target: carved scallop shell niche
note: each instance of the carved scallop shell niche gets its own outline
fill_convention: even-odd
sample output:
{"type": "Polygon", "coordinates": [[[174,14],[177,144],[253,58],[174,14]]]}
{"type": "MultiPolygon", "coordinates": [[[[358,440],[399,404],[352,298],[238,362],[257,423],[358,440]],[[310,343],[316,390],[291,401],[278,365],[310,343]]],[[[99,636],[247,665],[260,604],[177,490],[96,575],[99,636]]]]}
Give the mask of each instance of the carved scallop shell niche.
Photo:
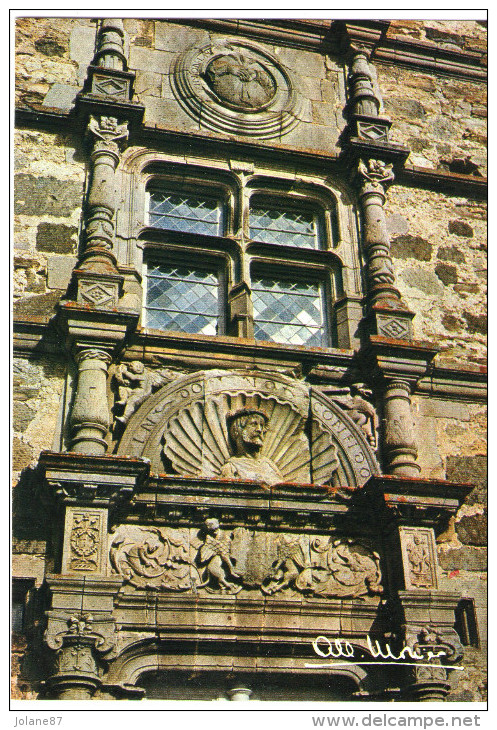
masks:
{"type": "MultiPolygon", "coordinates": [[[[257,456],[259,462],[272,465],[272,471],[282,475],[277,481],[357,487],[363,485],[371,475],[379,473],[379,468],[372,450],[363,433],[337,404],[307,384],[279,374],[244,371],[209,370],[182,376],[150,396],[131,417],[118,448],[118,454],[150,459],[152,472],[164,472],[195,477],[221,478],[234,455],[228,432],[227,417],[240,411],[263,412],[266,421],[263,443],[257,456]]],[[[267,479],[262,475],[248,480],[275,483],[276,479],[267,479]]]]}

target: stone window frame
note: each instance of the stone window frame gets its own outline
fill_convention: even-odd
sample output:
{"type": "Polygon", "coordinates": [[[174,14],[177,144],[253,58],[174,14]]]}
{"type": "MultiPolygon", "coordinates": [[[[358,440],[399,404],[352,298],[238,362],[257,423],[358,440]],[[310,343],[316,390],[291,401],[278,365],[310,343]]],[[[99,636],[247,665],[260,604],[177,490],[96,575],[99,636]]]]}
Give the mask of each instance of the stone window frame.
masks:
{"type": "MultiPolygon", "coordinates": [[[[118,212],[116,223],[118,258],[122,266],[133,268],[141,279],[144,256],[176,255],[178,264],[188,260],[188,250],[195,249],[196,261],[206,266],[215,256],[225,266],[224,297],[226,308],[224,334],[239,337],[252,337],[237,331],[231,293],[245,287],[250,300],[250,272],[254,265],[284,266],[286,277],[307,275],[313,281],[325,282],[326,317],[329,347],[351,346],[340,335],[335,324],[337,319],[336,305],[340,304],[348,316],[347,301],[356,301],[353,323],[348,325],[350,332],[355,329],[360,318],[360,302],[364,295],[359,237],[359,222],[354,195],[338,176],[332,179],[329,175],[299,175],[283,170],[257,168],[251,163],[193,158],[142,149],[124,159],[120,170],[122,200],[130,203],[118,212]],[[225,207],[225,229],[222,236],[206,236],[155,228],[147,225],[147,189],[162,187],[169,191],[220,196],[225,207]],[[249,213],[251,201],[262,195],[275,205],[287,205],[290,210],[300,206],[320,212],[323,224],[323,244],[315,249],[266,243],[249,239],[249,213]]],[[[253,322],[252,306],[249,300],[245,303],[246,318],[253,322]]]]}

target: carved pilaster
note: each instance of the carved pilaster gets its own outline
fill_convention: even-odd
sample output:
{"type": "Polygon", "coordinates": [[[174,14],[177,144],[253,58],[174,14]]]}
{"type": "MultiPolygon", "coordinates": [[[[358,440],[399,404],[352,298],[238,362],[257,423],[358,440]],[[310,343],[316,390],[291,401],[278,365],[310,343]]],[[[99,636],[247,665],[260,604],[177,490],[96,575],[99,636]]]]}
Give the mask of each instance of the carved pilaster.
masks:
{"type": "Polygon", "coordinates": [[[417,447],[415,442],[414,425],[411,411],[410,386],[407,380],[397,379],[387,380],[384,395],[384,438],[383,443],[386,463],[385,468],[386,473],[398,476],[417,477],[421,471],[420,466],[416,463],[417,453],[417,447]]]}
{"type": "Polygon", "coordinates": [[[235,684],[227,693],[230,701],[249,701],[252,694],[252,690],[247,687],[247,682],[240,682],[235,684]]]}
{"type": "Polygon", "coordinates": [[[107,369],[111,359],[110,355],[105,351],[97,349],[85,349],[77,354],[78,372],[78,380],[76,394],[70,420],[73,433],[71,449],[80,453],[98,455],[105,454],[108,445],[104,439],[110,424],[110,417],[107,396],[107,369]]]}
{"type": "Polygon", "coordinates": [[[105,573],[107,553],[106,547],[107,543],[107,532],[108,510],[101,508],[78,508],[67,506],[66,513],[64,535],[64,544],[62,564],[62,573],[84,574],[89,573],[96,575],[105,573]]]}
{"type": "Polygon", "coordinates": [[[97,42],[97,50],[94,60],[96,65],[109,69],[126,70],[127,66],[127,62],[124,52],[124,33],[123,20],[116,18],[108,18],[101,20],[98,33],[97,42]]]}

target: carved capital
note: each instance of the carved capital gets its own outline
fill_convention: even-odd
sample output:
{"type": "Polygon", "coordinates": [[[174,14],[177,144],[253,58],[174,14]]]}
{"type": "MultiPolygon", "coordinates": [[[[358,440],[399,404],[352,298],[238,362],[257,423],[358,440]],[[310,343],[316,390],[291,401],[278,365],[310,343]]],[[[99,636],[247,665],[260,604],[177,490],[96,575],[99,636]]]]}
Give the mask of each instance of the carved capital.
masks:
{"type": "Polygon", "coordinates": [[[357,173],[359,181],[361,185],[361,196],[370,192],[383,194],[384,189],[387,185],[392,183],[394,179],[393,164],[384,162],[385,161],[370,158],[365,161],[361,159],[358,162],[357,173]]]}
{"type": "Polygon", "coordinates": [[[102,367],[97,363],[102,363],[106,369],[111,362],[112,359],[109,353],[103,350],[92,348],[87,349],[83,349],[76,353],[75,358],[78,364],[81,365],[90,361],[97,361],[94,367],[102,367]]]}
{"type": "Polygon", "coordinates": [[[98,153],[105,152],[118,156],[120,151],[126,144],[129,134],[127,121],[120,123],[116,117],[106,116],[95,116],[91,115],[88,123],[87,132],[94,145],[93,150],[98,153]]]}

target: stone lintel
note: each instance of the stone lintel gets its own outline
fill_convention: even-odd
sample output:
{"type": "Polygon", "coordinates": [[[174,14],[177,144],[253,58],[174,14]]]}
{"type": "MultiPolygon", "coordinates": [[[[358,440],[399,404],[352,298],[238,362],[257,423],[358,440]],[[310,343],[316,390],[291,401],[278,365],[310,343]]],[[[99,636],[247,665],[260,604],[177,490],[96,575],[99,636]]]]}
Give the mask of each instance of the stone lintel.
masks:
{"type": "Polygon", "coordinates": [[[120,349],[128,335],[135,330],[139,317],[139,312],[114,308],[101,308],[89,303],[84,304],[71,301],[66,301],[59,304],[56,319],[56,323],[66,336],[69,349],[96,348],[101,348],[112,353],[120,349]]]}
{"type": "Polygon", "coordinates": [[[96,456],[71,452],[61,453],[45,451],[40,453],[39,464],[44,474],[47,486],[44,497],[50,502],[56,501],[63,504],[90,505],[96,507],[108,507],[130,499],[147,478],[149,473],[149,464],[140,459],[114,456],[96,456]]]}
{"type": "Polygon", "coordinates": [[[361,499],[366,498],[371,500],[373,504],[369,510],[378,517],[379,522],[385,519],[385,512],[390,512],[390,528],[392,517],[398,524],[415,525],[433,527],[436,531],[445,528],[450,516],[455,514],[473,489],[475,485],[445,481],[438,479],[425,479],[414,477],[400,477],[393,475],[371,476],[361,491],[361,499]]]}
{"type": "Polygon", "coordinates": [[[370,335],[363,356],[370,369],[374,368],[376,377],[405,380],[412,386],[427,373],[431,361],[439,353],[439,348],[433,344],[423,341],[400,339],[378,335],[370,335]]]}

